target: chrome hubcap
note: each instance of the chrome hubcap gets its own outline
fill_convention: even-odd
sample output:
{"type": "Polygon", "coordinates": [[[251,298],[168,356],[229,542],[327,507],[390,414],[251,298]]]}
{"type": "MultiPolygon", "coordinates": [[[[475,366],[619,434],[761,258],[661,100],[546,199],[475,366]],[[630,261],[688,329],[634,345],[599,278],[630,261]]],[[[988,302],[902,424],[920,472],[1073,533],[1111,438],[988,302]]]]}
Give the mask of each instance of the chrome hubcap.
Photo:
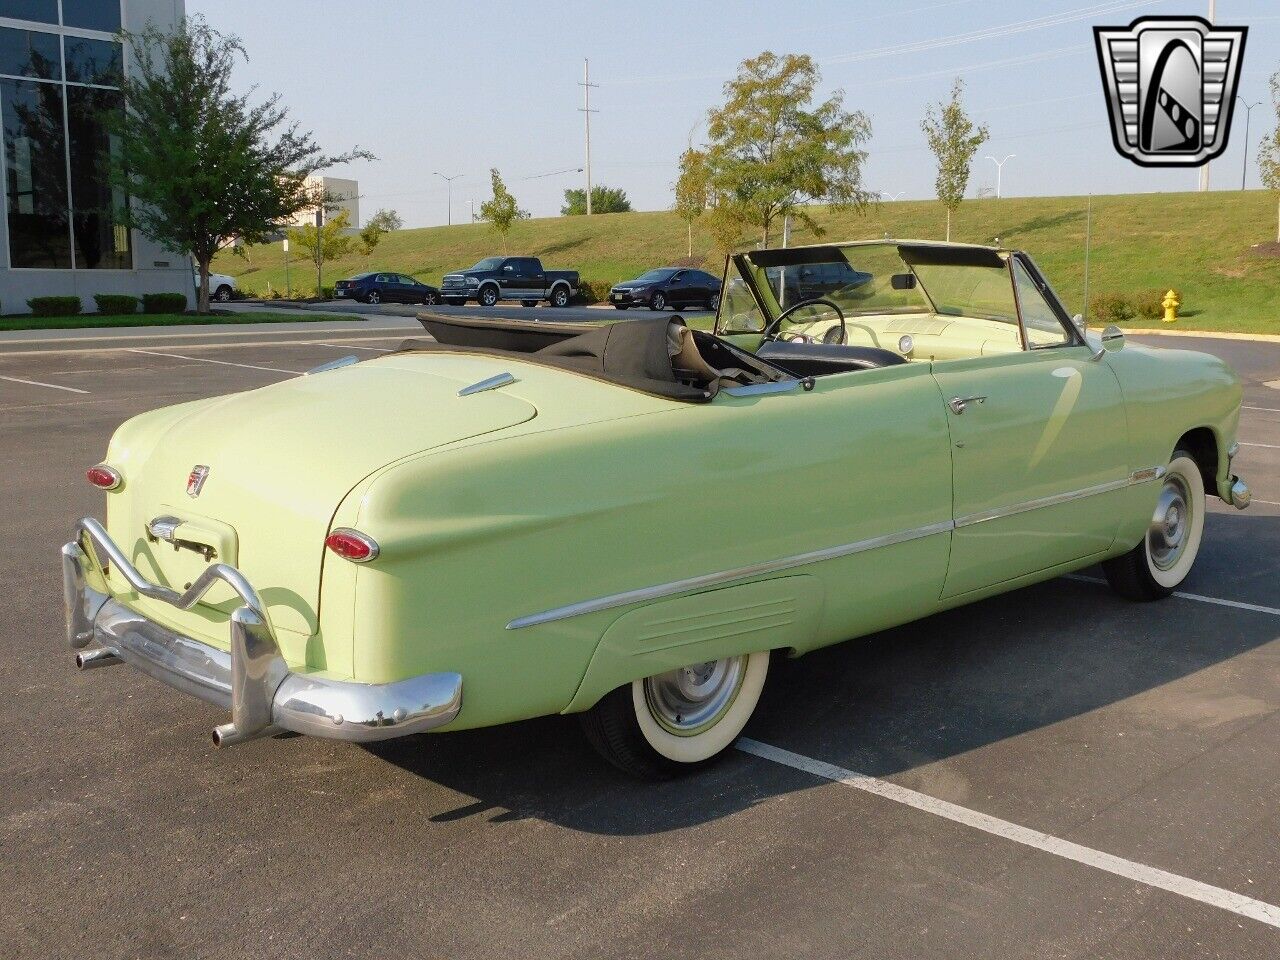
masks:
{"type": "Polygon", "coordinates": [[[680,736],[692,736],[714,725],[728,710],[736,699],[744,677],[747,657],[741,656],[695,664],[649,678],[644,681],[645,698],[651,716],[667,731],[680,736]]]}
{"type": "Polygon", "coordinates": [[[1185,551],[1190,535],[1193,520],[1190,493],[1183,479],[1175,474],[1167,477],[1162,487],[1148,532],[1148,547],[1152,562],[1159,570],[1166,571],[1176,566],[1185,551]]]}

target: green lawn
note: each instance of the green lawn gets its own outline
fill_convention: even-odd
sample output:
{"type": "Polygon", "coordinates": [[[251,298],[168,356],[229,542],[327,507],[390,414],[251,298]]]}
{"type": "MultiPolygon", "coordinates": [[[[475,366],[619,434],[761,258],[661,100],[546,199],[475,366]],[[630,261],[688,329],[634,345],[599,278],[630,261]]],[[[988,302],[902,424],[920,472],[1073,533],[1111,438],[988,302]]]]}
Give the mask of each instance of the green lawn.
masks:
{"type": "Polygon", "coordinates": [[[0,316],[0,330],[74,329],[89,328],[230,324],[247,324],[293,322],[309,322],[337,319],[362,319],[345,315],[340,316],[312,311],[303,311],[294,313],[256,312],[216,313],[211,315],[185,314],[149,314],[115,315],[85,314],[63,317],[35,317],[29,314],[0,316]]]}
{"type": "MultiPolygon", "coordinates": [[[[1280,258],[1253,256],[1250,245],[1275,239],[1276,196],[1263,190],[1100,196],[1093,199],[1090,293],[1137,293],[1158,288],[1176,288],[1184,301],[1183,318],[1174,328],[1280,333],[1280,258]]],[[[506,245],[509,252],[540,256],[549,268],[580,269],[584,280],[604,285],[630,279],[645,270],[686,256],[686,226],[670,212],[657,212],[529,220],[514,224],[506,245]]],[[[1027,250],[1041,266],[1073,312],[1082,310],[1085,197],[1051,197],[966,200],[955,218],[953,240],[1002,244],[1027,250]]],[[[485,256],[503,252],[501,240],[485,223],[398,231],[385,237],[372,257],[353,255],[326,265],[325,284],[364,270],[385,269],[406,272],[430,283],[485,256]]],[[[946,213],[936,201],[883,203],[864,214],[816,212],[828,234],[818,239],[805,229],[793,230],[793,243],[896,237],[942,239],[946,213]]],[[[250,248],[247,261],[227,252],[216,261],[215,270],[236,276],[244,291],[284,290],[284,262],[280,244],[250,248]]],[[[707,235],[694,228],[694,254],[720,270],[707,235]]],[[[295,292],[303,289],[307,273],[296,257],[292,265],[295,292]]],[[[1153,326],[1153,322],[1138,320],[1129,326],[1153,326]]]]}

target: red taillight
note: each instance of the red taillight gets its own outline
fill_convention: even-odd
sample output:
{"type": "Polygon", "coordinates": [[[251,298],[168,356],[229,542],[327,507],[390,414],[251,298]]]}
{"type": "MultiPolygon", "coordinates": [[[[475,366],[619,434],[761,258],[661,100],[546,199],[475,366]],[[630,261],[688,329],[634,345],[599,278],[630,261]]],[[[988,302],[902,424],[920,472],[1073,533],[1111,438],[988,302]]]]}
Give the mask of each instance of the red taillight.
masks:
{"type": "Polygon", "coordinates": [[[89,482],[95,486],[108,491],[116,489],[122,484],[122,478],[118,471],[102,463],[88,469],[86,476],[89,482]]]}
{"type": "Polygon", "coordinates": [[[325,546],[340,556],[353,562],[365,562],[375,559],[379,552],[378,544],[371,538],[364,534],[349,528],[340,528],[335,530],[326,538],[325,546]]]}

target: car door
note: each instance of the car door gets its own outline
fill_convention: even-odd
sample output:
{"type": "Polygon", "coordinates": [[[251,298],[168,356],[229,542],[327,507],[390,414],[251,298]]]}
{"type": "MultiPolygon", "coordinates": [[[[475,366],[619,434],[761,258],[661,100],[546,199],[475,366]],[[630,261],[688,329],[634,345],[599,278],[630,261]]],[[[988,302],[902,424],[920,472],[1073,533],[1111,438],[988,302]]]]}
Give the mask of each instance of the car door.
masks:
{"type": "Polygon", "coordinates": [[[401,302],[411,304],[418,304],[422,302],[426,292],[422,284],[413,278],[405,275],[398,275],[398,282],[399,298],[401,302]]]}
{"type": "Polygon", "coordinates": [[[546,294],[546,277],[540,261],[533,258],[522,258],[522,280],[524,284],[524,290],[527,299],[539,299],[546,294]]]}
{"type": "Polygon", "coordinates": [[[395,300],[395,290],[394,275],[384,274],[379,274],[373,280],[371,286],[371,290],[376,290],[379,296],[383,302],[390,302],[395,300]]]}
{"type": "Polygon", "coordinates": [[[688,271],[681,271],[674,273],[665,283],[667,301],[670,306],[677,307],[689,304],[688,288],[688,271]]]}
{"type": "Polygon", "coordinates": [[[947,414],[952,445],[954,534],[944,597],[954,597],[1098,554],[1112,547],[1122,513],[1119,505],[1136,467],[1128,462],[1127,424],[1118,380],[1104,359],[1096,359],[1061,309],[1047,301],[1040,279],[1017,257],[1009,265],[1018,305],[1021,350],[935,363],[933,371],[947,414]]]}

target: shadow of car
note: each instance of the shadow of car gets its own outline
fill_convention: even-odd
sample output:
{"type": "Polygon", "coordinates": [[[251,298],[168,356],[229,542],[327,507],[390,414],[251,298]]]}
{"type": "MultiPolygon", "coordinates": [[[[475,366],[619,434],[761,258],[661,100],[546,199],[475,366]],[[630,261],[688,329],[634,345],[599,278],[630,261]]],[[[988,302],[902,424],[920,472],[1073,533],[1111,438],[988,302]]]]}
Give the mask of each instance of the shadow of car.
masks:
{"type": "Polygon", "coordinates": [[[369,272],[336,282],[334,289],[334,299],[349,299],[368,304],[389,303],[401,303],[435,305],[442,303],[440,290],[436,287],[421,282],[407,275],[387,272],[369,272]]]}

